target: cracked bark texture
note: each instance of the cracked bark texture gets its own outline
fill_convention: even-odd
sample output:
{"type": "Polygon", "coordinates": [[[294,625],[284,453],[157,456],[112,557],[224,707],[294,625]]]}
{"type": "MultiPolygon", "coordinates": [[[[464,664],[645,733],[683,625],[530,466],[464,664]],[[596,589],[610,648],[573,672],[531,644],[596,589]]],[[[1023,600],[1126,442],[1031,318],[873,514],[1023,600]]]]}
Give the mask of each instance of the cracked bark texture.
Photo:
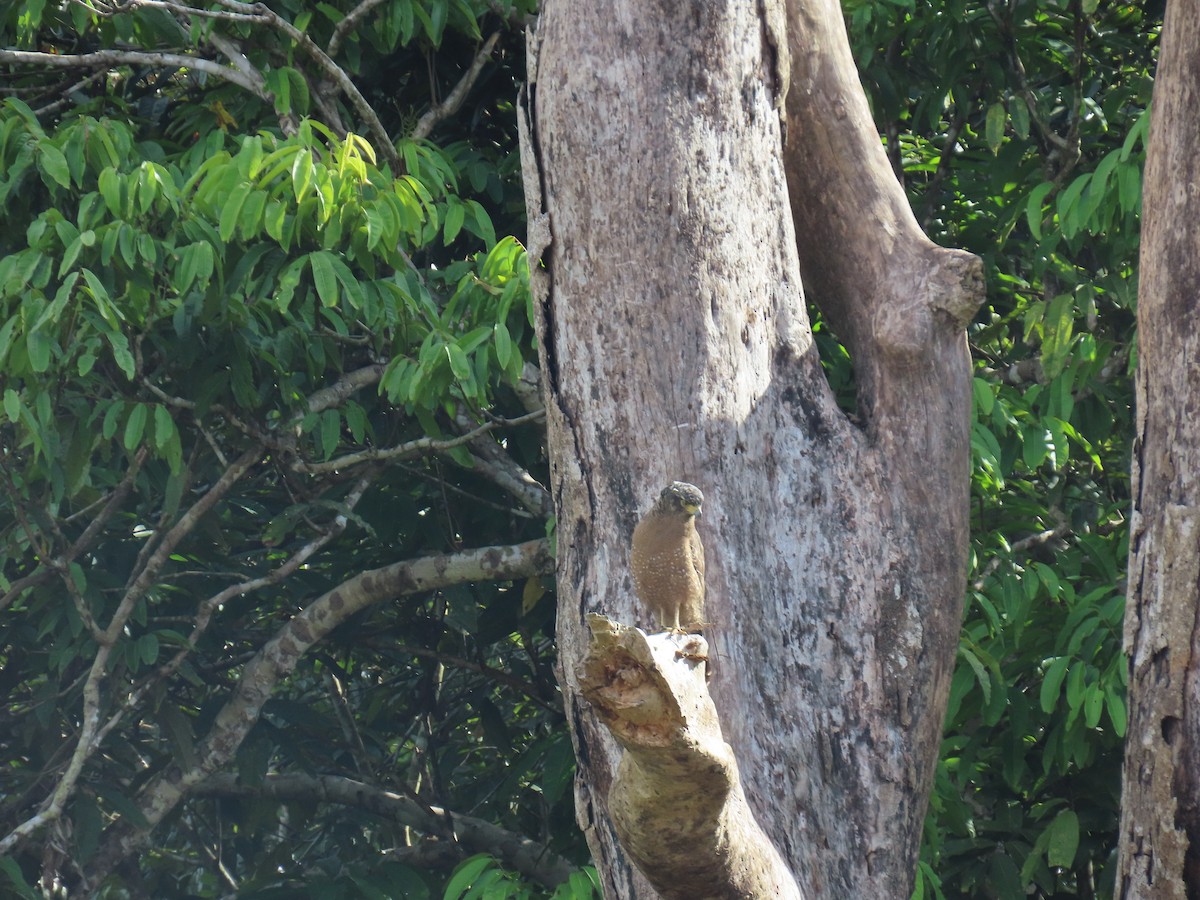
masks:
{"type": "MultiPolygon", "coordinates": [[[[686,479],[703,489],[713,696],[751,810],[808,898],[909,897],[957,642],[966,565],[970,373],[963,329],[982,297],[979,263],[968,254],[936,247],[920,232],[878,142],[834,0],[689,4],[614,0],[548,0],[530,40],[530,84],[522,100],[522,147],[558,533],[560,676],[580,766],[577,808],[609,897],[655,897],[618,839],[608,805],[621,750],[579,691],[578,668],[587,651],[589,612],[653,627],[633,597],[628,551],[633,525],[664,483],[686,479]],[[802,282],[853,354],[858,382],[857,415],[851,419],[836,407],[813,346],[802,282]]],[[[727,846],[694,845],[695,859],[734,852],[727,846]]],[[[643,870],[657,870],[665,860],[638,858],[643,870]]]]}
{"type": "Polygon", "coordinates": [[[1117,896],[1161,900],[1200,896],[1200,539],[1200,334],[1195,325],[1200,309],[1200,166],[1195,150],[1200,143],[1200,10],[1195,3],[1172,1],[1167,8],[1155,87],[1145,177],[1138,314],[1139,361],[1136,383],[1137,427],[1133,458],[1133,499],[1124,646],[1130,657],[1129,714],[1121,804],[1117,896]]]}

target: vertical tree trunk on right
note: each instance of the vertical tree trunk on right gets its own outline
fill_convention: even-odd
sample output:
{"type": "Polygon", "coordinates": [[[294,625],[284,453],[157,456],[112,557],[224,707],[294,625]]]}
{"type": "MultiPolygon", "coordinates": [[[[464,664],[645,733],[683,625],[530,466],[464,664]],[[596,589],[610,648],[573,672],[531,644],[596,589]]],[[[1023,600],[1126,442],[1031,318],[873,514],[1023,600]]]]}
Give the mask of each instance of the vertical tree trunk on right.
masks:
{"type": "Polygon", "coordinates": [[[1130,716],[1124,769],[1117,891],[1122,898],[1179,898],[1200,896],[1200,498],[1200,224],[1200,8],[1194,0],[1170,0],[1155,88],[1145,181],[1138,321],[1137,430],[1133,461],[1134,497],[1125,642],[1130,658],[1130,716]]]}

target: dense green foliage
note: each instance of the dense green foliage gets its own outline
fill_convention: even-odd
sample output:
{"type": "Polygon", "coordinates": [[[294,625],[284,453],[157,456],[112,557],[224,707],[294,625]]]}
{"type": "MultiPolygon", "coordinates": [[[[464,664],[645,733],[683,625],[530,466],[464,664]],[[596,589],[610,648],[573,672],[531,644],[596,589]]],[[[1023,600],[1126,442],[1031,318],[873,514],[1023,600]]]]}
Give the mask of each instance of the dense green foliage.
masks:
{"type": "MultiPolygon", "coordinates": [[[[73,886],[99,870],[109,896],[534,896],[590,894],[571,806],[572,756],[553,678],[553,586],[539,563],[494,578],[456,571],[463,548],[532,546],[552,529],[548,499],[534,482],[545,463],[528,365],[533,359],[512,103],[522,71],[525,5],[462,0],[248,4],[220,0],[192,5],[22,2],[0,12],[0,46],[40,57],[0,57],[0,397],[0,840],[49,807],[62,814],[0,852],[0,892],[25,892],[42,876],[73,886]],[[388,586],[305,653],[284,625],[340,591],[368,590],[358,575],[441,554],[448,579],[388,586]],[[188,796],[156,820],[149,849],[124,853],[118,841],[158,814],[151,802],[179,769],[198,775],[188,796]],[[243,682],[272,677],[261,711],[241,702],[243,682]],[[532,865],[503,842],[506,834],[547,845],[532,865]],[[126,54],[62,66],[64,58],[105,51],[126,54]],[[471,844],[462,836],[489,822],[502,827],[471,844]]],[[[1086,0],[1016,0],[988,5],[845,0],[853,42],[890,156],[934,239],[981,254],[988,268],[988,302],[969,333],[975,362],[974,565],[917,895],[953,897],[1102,897],[1116,829],[1125,668],[1120,653],[1140,169],[1160,10],[1086,0]]],[[[833,383],[851,390],[850,360],[821,333],[833,383]]]]}
{"type": "MultiPolygon", "coordinates": [[[[18,842],[4,863],[4,894],[49,873],[73,886],[110,851],[117,824],[143,821],[158,776],[173,766],[211,768],[214,720],[237,703],[235,687],[292,614],[356,575],[402,560],[546,537],[543,507],[501,486],[542,462],[537,416],[520,403],[522,369],[531,354],[526,262],[516,239],[522,208],[511,107],[522,33],[482,2],[391,3],[339,37],[338,23],[356,4],[278,3],[272,8],[336,59],[336,71],[253,8],[226,4],[227,20],[136,6],[106,17],[77,5],[25,4],[1,14],[0,44],[63,55],[131,47],[215,58],[237,46],[265,95],[202,71],[155,60],[66,70],[10,64],[0,116],[0,192],[7,218],[0,240],[0,367],[4,371],[0,459],[0,661],[3,665],[1,832],[9,834],[66,784],[49,867],[40,840],[18,842]],[[500,34],[460,109],[438,106],[464,74],[485,35],[500,34]],[[355,92],[370,99],[396,151],[385,155],[336,72],[357,78],[355,92]],[[447,114],[428,137],[419,117],[434,107],[447,114]]],[[[437,591],[391,591],[292,664],[233,750],[240,791],[215,798],[202,789],[156,828],[150,853],[122,860],[108,890],[156,896],[299,896],[437,896],[456,859],[452,818],[420,834],[376,809],[265,793],[269,775],[334,773],[427,807],[484,819],[584,862],[570,804],[572,760],[552,674],[553,594],[539,572],[489,583],[465,577],[437,591]]]]}
{"type": "Polygon", "coordinates": [[[937,242],[974,251],[985,259],[989,299],[968,334],[976,368],[971,585],[918,890],[918,896],[1085,897],[1110,894],[1119,797],[1126,669],[1121,643],[1126,555],[1137,228],[1146,122],[1161,7],[1050,0],[989,4],[949,2],[927,10],[911,4],[846,3],[860,66],[894,165],[901,173],[922,223],[937,242]]]}

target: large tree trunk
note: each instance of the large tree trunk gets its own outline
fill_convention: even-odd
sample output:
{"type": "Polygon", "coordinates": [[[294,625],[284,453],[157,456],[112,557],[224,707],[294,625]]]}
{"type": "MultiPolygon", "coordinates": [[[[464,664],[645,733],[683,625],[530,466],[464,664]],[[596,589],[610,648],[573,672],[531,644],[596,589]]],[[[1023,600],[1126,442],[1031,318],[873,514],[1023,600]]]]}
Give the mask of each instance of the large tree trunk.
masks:
{"type": "Polygon", "coordinates": [[[1133,465],[1133,498],[1125,643],[1130,657],[1129,716],[1122,796],[1118,888],[1122,898],[1179,898],[1200,896],[1200,547],[1200,265],[1200,13],[1194,0],[1172,0],[1167,9],[1155,88],[1145,179],[1138,315],[1137,429],[1133,465]]]}
{"type": "MultiPolygon", "coordinates": [[[[654,897],[620,846],[607,807],[620,750],[579,692],[579,667],[588,646],[587,613],[601,611],[620,621],[654,625],[632,596],[628,547],[636,518],[672,478],[703,488],[713,695],[753,813],[809,897],[908,897],[956,649],[967,544],[969,364],[962,330],[981,298],[978,263],[967,254],[935,247],[921,234],[888,167],[856,76],[836,0],[691,3],[548,0],[532,43],[524,154],[534,274],[558,525],[562,681],[580,764],[579,813],[610,897],[654,897]],[[801,277],[854,356],[859,390],[854,419],[839,411],[820,368],[801,288],[801,277]]],[[[728,850],[696,845],[697,859],[728,850]]],[[[743,896],[714,883],[712,896],[743,896]]]]}

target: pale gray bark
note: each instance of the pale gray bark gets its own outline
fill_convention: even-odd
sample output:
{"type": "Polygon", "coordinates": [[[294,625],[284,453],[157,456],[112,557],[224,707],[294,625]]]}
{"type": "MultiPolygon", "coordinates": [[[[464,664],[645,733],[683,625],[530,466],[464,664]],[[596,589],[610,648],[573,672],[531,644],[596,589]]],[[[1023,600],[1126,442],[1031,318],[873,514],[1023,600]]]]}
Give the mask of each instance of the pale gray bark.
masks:
{"type": "MultiPolygon", "coordinates": [[[[957,642],[967,543],[969,368],[963,329],[981,298],[980,266],[970,255],[935,247],[920,233],[878,143],[834,0],[796,0],[789,9],[772,3],[650,4],[618,0],[547,2],[531,51],[525,154],[531,257],[545,265],[534,273],[558,526],[560,651],[565,697],[581,767],[579,814],[610,897],[655,896],[621,849],[608,810],[619,749],[578,693],[577,666],[586,654],[590,611],[651,627],[650,614],[634,606],[627,543],[637,516],[673,478],[693,482],[706,493],[704,520],[716,705],[754,814],[808,897],[908,897],[957,642]],[[859,385],[856,420],[839,412],[819,366],[801,288],[801,277],[854,356],[859,385]]],[[[729,853],[729,847],[696,847],[694,854],[729,853]]]]}
{"type": "Polygon", "coordinates": [[[1200,896],[1200,593],[1200,333],[1195,325],[1200,311],[1200,129],[1200,6],[1174,0],[1168,4],[1154,95],[1145,177],[1138,315],[1139,358],[1136,385],[1137,428],[1133,464],[1133,499],[1125,644],[1130,658],[1129,715],[1121,808],[1117,892],[1119,897],[1161,900],[1200,896]]]}

